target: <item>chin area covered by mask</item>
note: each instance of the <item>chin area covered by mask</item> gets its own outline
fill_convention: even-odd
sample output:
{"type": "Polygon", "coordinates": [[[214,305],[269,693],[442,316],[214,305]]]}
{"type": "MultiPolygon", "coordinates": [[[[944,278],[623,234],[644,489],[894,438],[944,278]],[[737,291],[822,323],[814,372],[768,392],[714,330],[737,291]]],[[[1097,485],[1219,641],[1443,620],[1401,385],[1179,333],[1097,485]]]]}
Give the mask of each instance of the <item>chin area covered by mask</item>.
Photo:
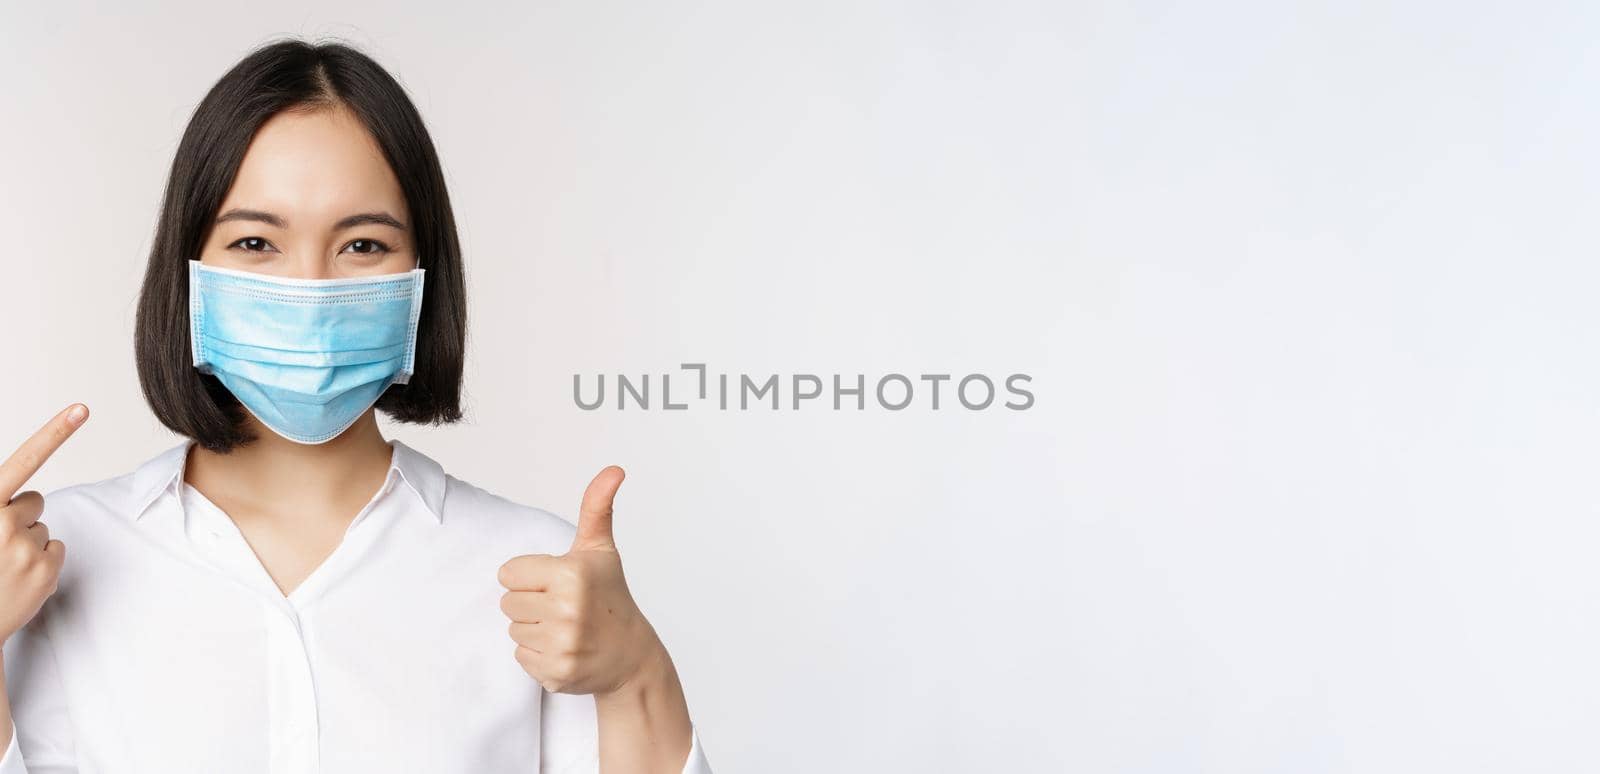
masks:
{"type": "Polygon", "coordinates": [[[278,435],[303,444],[320,444],[338,436],[371,407],[391,384],[405,384],[413,373],[417,330],[424,284],[424,269],[369,277],[310,280],[269,276],[189,262],[190,332],[194,366],[216,377],[260,421],[278,435]]]}

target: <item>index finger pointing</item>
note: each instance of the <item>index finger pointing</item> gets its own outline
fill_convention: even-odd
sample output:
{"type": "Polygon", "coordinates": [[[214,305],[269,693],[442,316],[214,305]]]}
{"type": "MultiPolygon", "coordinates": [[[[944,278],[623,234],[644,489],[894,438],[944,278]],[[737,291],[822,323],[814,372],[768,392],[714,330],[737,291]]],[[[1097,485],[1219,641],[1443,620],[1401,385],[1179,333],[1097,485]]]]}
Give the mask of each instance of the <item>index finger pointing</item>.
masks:
{"type": "Polygon", "coordinates": [[[0,501],[8,502],[37,471],[42,465],[87,419],[88,409],[82,404],[73,404],[60,412],[29,438],[8,458],[0,466],[0,501]]]}

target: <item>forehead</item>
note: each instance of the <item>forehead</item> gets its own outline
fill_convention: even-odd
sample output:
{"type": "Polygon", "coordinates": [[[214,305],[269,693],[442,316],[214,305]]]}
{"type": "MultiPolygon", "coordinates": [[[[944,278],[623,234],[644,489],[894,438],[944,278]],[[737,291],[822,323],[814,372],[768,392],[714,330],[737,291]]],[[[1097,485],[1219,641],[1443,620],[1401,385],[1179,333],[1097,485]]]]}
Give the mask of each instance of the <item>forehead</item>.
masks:
{"type": "Polygon", "coordinates": [[[262,124],[252,140],[221,209],[244,207],[266,210],[285,217],[291,227],[335,220],[356,211],[387,210],[405,219],[404,198],[398,180],[374,138],[349,109],[342,106],[281,112],[262,124]]]}

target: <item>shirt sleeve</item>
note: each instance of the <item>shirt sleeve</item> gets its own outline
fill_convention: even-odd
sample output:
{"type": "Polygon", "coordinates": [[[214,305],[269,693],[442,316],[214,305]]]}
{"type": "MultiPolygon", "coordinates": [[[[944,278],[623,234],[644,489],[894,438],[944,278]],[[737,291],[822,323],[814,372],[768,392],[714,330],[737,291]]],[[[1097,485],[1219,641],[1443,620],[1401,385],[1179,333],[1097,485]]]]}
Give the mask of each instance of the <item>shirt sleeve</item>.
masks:
{"type": "Polygon", "coordinates": [[[4,753],[0,755],[0,774],[27,774],[27,769],[22,760],[16,736],[16,730],[14,722],[11,727],[11,737],[8,745],[4,753]]]}
{"type": "MultiPolygon", "coordinates": [[[[541,714],[540,773],[545,774],[593,774],[599,771],[598,721],[593,696],[560,694],[541,691],[541,714]]],[[[682,774],[713,774],[695,728],[691,725],[691,747],[682,774]]],[[[13,774],[1,768],[0,774],[13,774]]]]}
{"type": "Polygon", "coordinates": [[[698,737],[697,730],[691,726],[691,748],[687,758],[683,774],[713,774],[698,737]]]}
{"type": "Polygon", "coordinates": [[[46,629],[46,621],[50,605],[48,601],[40,614],[5,641],[3,650],[6,689],[13,717],[12,738],[0,760],[0,774],[73,774],[78,771],[69,719],[58,667],[46,629]]]}

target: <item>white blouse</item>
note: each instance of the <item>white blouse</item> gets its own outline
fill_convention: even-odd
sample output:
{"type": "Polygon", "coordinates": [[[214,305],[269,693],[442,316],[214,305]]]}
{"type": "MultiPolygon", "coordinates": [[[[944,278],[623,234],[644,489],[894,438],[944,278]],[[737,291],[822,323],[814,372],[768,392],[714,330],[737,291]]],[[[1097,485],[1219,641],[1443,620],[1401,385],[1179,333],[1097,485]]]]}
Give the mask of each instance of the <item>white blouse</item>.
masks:
{"type": "MultiPolygon", "coordinates": [[[[182,479],[188,440],[122,476],[47,493],[43,521],[68,548],[57,590],[34,619],[4,644],[4,670],[14,718],[12,741],[0,759],[0,774],[239,772],[277,774],[396,772],[597,772],[597,716],[593,697],[546,693],[518,664],[500,604],[499,565],[517,554],[566,552],[575,528],[550,512],[517,504],[448,475],[437,462],[396,440],[386,482],[354,519],[335,551],[286,597],[278,589],[231,519],[182,479]]],[[[696,732],[684,774],[711,773],[696,732]]]]}

